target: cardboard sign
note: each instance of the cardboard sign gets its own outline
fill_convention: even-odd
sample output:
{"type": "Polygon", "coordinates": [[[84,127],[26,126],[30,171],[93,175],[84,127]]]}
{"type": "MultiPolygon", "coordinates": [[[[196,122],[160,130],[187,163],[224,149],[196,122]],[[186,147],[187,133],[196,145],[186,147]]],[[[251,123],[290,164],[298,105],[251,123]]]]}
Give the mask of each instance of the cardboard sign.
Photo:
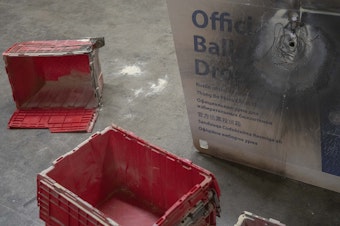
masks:
{"type": "Polygon", "coordinates": [[[340,23],[340,13],[329,10],[340,6],[333,1],[312,4],[310,0],[307,4],[291,1],[229,1],[215,0],[211,1],[197,0],[193,1],[167,0],[168,8],[187,107],[194,145],[201,152],[282,175],[311,184],[340,192],[340,69],[339,65],[340,33],[338,27],[340,23]]]}

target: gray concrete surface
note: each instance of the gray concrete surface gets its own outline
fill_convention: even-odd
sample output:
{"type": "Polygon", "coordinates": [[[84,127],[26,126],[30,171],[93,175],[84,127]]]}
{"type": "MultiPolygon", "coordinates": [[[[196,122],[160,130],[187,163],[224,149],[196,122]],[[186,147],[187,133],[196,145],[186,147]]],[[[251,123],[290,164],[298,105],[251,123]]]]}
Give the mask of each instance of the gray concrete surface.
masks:
{"type": "MultiPolygon", "coordinates": [[[[190,131],[167,11],[165,0],[110,0],[97,1],[91,0],[57,1],[35,0],[0,0],[0,52],[3,52],[16,41],[51,39],[67,39],[94,36],[104,36],[107,44],[100,51],[101,63],[105,81],[104,92],[104,103],[93,131],[99,131],[113,123],[133,132],[142,138],[179,156],[184,157],[213,172],[217,177],[222,193],[221,199],[222,213],[217,225],[233,225],[242,211],[247,210],[262,216],[274,218],[289,225],[340,225],[340,194],[294,181],[200,154],[193,148],[190,131]]],[[[4,62],[0,61],[0,191],[0,225],[44,225],[39,218],[36,197],[36,175],[51,165],[52,161],[70,150],[90,136],[90,133],[76,133],[52,134],[47,130],[7,130],[7,123],[15,108],[10,85],[4,67],[4,62]]]]}

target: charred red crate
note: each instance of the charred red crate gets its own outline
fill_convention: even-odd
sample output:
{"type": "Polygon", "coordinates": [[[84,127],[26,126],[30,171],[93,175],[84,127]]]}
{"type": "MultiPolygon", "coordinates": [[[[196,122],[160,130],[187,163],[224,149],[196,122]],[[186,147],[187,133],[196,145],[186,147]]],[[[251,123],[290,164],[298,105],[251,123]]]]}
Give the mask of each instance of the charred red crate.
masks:
{"type": "Polygon", "coordinates": [[[73,150],[57,159],[51,167],[37,175],[37,198],[40,211],[40,217],[48,225],[123,225],[131,226],[142,225],[160,225],[164,226],[185,225],[216,225],[216,217],[220,211],[219,202],[220,190],[214,175],[187,160],[182,159],[150,144],[115,126],[110,126],[103,131],[92,136],[73,150]]]}
{"type": "Polygon", "coordinates": [[[100,47],[104,46],[104,38],[87,38],[89,39],[71,40],[32,41],[16,43],[2,54],[3,56],[14,99],[17,109],[12,116],[8,124],[8,128],[48,128],[53,132],[91,131],[97,116],[97,109],[101,101],[103,82],[98,53],[100,47]]]}
{"type": "Polygon", "coordinates": [[[240,215],[238,221],[234,226],[286,226],[286,225],[276,220],[271,218],[267,219],[254,214],[247,211],[244,211],[242,215],[240,215]]]}

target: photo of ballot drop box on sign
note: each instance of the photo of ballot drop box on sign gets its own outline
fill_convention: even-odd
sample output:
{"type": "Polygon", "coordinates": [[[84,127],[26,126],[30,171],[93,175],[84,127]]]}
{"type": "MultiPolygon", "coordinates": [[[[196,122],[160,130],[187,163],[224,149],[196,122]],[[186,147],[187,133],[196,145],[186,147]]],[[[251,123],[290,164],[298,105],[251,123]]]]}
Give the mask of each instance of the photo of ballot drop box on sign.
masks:
{"type": "Polygon", "coordinates": [[[257,168],[331,190],[340,192],[340,68],[339,64],[340,34],[338,27],[340,20],[340,3],[336,1],[253,1],[215,0],[209,1],[197,0],[193,1],[167,0],[170,19],[194,145],[201,152],[221,158],[257,168]]]}

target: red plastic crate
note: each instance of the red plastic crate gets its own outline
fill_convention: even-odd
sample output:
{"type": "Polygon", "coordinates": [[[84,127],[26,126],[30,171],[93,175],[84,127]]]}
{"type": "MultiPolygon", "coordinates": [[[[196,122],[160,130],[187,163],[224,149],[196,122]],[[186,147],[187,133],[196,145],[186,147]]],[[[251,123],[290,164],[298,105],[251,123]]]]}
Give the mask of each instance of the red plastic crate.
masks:
{"type": "Polygon", "coordinates": [[[8,128],[48,128],[53,132],[91,131],[97,116],[97,108],[101,101],[103,82],[98,53],[98,49],[104,45],[104,38],[87,38],[89,39],[71,40],[33,41],[17,43],[3,53],[6,69],[11,86],[14,100],[16,104],[17,110],[12,116],[8,124],[8,128]]]}
{"type": "Polygon", "coordinates": [[[271,218],[269,219],[264,218],[254,214],[247,211],[244,211],[242,215],[239,216],[238,221],[234,226],[286,226],[286,225],[276,220],[271,218]]]}
{"type": "Polygon", "coordinates": [[[160,225],[164,226],[183,225],[216,225],[216,215],[219,215],[220,209],[219,202],[220,190],[214,175],[187,160],[182,159],[150,144],[127,132],[115,126],[110,126],[103,131],[92,136],[73,150],[57,159],[51,167],[37,175],[37,197],[40,213],[40,217],[48,225],[122,225],[130,226],[141,225],[160,225]]]}

